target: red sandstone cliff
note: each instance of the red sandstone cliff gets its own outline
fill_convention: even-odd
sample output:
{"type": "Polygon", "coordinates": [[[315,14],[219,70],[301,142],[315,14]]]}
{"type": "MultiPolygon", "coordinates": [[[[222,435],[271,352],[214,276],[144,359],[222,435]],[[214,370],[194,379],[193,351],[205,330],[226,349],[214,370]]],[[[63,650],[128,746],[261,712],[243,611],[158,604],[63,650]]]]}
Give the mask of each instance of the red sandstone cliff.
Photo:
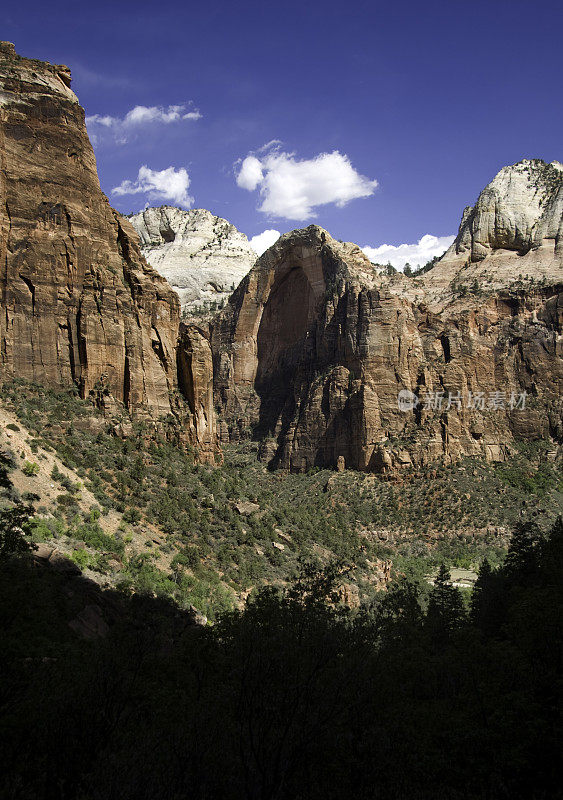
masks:
{"type": "Polygon", "coordinates": [[[24,378],[52,387],[78,386],[82,396],[102,387],[134,414],[156,418],[176,410],[192,433],[192,440],[203,450],[212,451],[215,436],[211,390],[211,356],[200,334],[187,327],[182,331],[183,351],[193,332],[199,353],[196,376],[185,358],[176,358],[180,324],[178,298],[166,281],[148,266],[138,250],[138,238],[129,222],[112,209],[100,188],[94,154],[85,128],[84,112],[70,88],[69,68],[19,57],[10,43],[0,43],[0,279],[2,288],[0,323],[0,371],[2,376],[24,378]],[[177,399],[177,387],[192,387],[186,396],[191,413],[177,399]]]}
{"type": "Polygon", "coordinates": [[[560,397],[562,388],[563,176],[561,165],[529,161],[503,169],[464,215],[456,242],[434,269],[417,280],[382,275],[355,245],[338,243],[316,225],[284,236],[260,258],[212,326],[213,376],[209,340],[203,330],[179,324],[179,300],[166,281],[145,263],[131,225],[112,209],[99,187],[94,156],[84,125],[84,113],[70,87],[69,69],[17,56],[11,44],[0,44],[0,277],[2,285],[0,324],[0,374],[58,387],[77,385],[83,397],[101,388],[135,414],[156,418],[173,412],[203,454],[212,454],[215,440],[213,397],[223,417],[223,438],[251,430],[263,440],[262,451],[272,464],[302,470],[315,465],[340,465],[373,470],[468,454],[502,460],[518,439],[544,438],[560,444],[563,434],[560,397]],[[504,396],[500,408],[466,408],[468,396],[504,396]],[[408,411],[397,406],[400,391],[412,391],[423,401],[408,411]],[[510,397],[526,394],[526,409],[510,408],[510,397]],[[430,407],[424,397],[442,395],[441,406],[430,407]],[[463,403],[447,401],[460,394],[463,403]]]}
{"type": "MultiPolygon", "coordinates": [[[[263,442],[263,452],[269,463],[300,471],[316,465],[335,465],[343,459],[348,467],[378,471],[444,458],[450,461],[462,455],[480,455],[492,460],[503,460],[517,440],[543,438],[560,444],[563,437],[561,398],[563,386],[562,342],[563,272],[552,242],[542,241],[540,281],[507,280],[507,271],[518,278],[521,254],[507,250],[472,266],[464,255],[451,255],[421,279],[382,275],[355,245],[338,243],[316,225],[283,236],[254,266],[214,324],[213,339],[216,403],[223,416],[222,438],[240,435],[240,429],[250,427],[263,442]],[[397,405],[400,391],[414,392],[422,402],[408,411],[397,405]],[[482,270],[495,270],[496,258],[503,267],[486,283],[482,270]],[[481,392],[485,407],[467,407],[481,392]],[[525,392],[525,409],[513,407],[525,392]],[[475,288],[474,268],[481,276],[475,288]]],[[[526,250],[527,272],[533,272],[534,253],[526,250]]],[[[461,236],[467,236],[462,222],[461,236]]]]}

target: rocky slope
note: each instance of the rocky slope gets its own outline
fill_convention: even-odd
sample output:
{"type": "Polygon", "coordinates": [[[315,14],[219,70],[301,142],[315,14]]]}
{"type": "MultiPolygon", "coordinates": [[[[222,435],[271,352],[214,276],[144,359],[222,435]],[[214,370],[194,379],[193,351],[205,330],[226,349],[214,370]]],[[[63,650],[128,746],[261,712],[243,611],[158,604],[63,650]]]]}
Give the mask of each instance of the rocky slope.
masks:
{"type": "Polygon", "coordinates": [[[560,246],[561,186],[559,167],[538,162],[525,162],[502,171],[482,194],[474,210],[465,213],[456,242],[434,269],[417,281],[399,275],[390,278],[379,274],[356,246],[338,243],[316,225],[284,236],[258,260],[215,323],[212,336],[216,402],[223,416],[222,437],[236,436],[249,425],[262,440],[264,455],[272,464],[301,471],[317,465],[340,465],[383,472],[402,465],[423,464],[440,457],[451,461],[466,453],[500,461],[507,457],[515,440],[543,438],[561,442],[563,431],[560,397],[563,388],[562,347],[563,272],[560,246]],[[400,391],[414,393],[418,401],[406,394],[407,408],[397,405],[400,391]],[[491,278],[485,288],[477,278],[476,266],[491,278]],[[524,269],[535,282],[517,282],[524,269]]]}
{"type": "MultiPolygon", "coordinates": [[[[192,409],[176,399],[178,384],[177,342],[180,330],[180,305],[176,294],[157,272],[148,266],[140,253],[132,225],[111,208],[99,185],[94,154],[84,125],[84,112],[71,89],[69,68],[19,57],[11,44],[3,42],[0,47],[0,278],[2,286],[2,313],[0,319],[0,369],[2,376],[23,378],[52,387],[76,385],[83,397],[95,393],[108,405],[117,400],[134,413],[157,418],[172,411],[184,420],[193,440],[209,452],[214,438],[211,402],[203,408],[193,406],[193,396],[200,396],[198,379],[191,374],[180,375],[180,387],[197,384],[198,390],[187,397],[192,409]]],[[[181,333],[184,341],[192,335],[188,327],[181,333]]],[[[180,368],[186,367],[186,359],[180,359],[180,368]]],[[[201,351],[199,333],[194,334],[201,351]]]]}
{"type": "Polygon", "coordinates": [[[244,234],[240,233],[232,224],[204,209],[197,209],[188,211],[168,206],[149,208],[128,218],[140,237],[141,251],[149,263],[165,278],[178,294],[184,312],[188,315],[201,311],[207,307],[224,302],[255,263],[257,256],[244,234]]]}

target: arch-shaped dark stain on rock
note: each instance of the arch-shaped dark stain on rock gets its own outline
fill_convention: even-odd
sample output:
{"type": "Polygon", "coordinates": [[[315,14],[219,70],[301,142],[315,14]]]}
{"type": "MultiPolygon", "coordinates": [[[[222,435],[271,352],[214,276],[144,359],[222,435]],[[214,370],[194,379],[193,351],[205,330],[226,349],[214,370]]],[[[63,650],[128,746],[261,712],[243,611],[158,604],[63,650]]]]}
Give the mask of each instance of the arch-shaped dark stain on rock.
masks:
{"type": "Polygon", "coordinates": [[[449,337],[444,333],[440,335],[440,340],[443,352],[445,363],[449,363],[451,360],[451,347],[449,337]]]}

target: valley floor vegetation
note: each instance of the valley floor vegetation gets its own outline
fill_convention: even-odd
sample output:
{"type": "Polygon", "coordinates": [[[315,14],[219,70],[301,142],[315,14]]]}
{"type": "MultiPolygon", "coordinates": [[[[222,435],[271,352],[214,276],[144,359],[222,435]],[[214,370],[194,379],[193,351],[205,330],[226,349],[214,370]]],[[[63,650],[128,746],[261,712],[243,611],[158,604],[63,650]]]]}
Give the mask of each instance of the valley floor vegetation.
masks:
{"type": "MultiPolygon", "coordinates": [[[[33,541],[51,541],[71,555],[81,568],[125,592],[140,591],[173,598],[181,606],[195,605],[211,618],[236,606],[253,589],[268,584],[284,585],[299,570],[302,560],[322,567],[336,560],[346,565],[346,581],[358,588],[358,597],[367,602],[383,587],[374,577],[377,565],[392,562],[392,574],[410,576],[427,592],[427,579],[442,564],[476,570],[484,557],[497,566],[505,554],[510,532],[517,523],[533,514],[546,528],[563,507],[563,476],[559,465],[549,460],[549,442],[520,443],[518,453],[508,462],[494,465],[467,458],[455,465],[431,465],[421,470],[405,471],[389,480],[350,471],[312,470],[303,476],[270,471],[257,459],[258,443],[248,440],[224,447],[224,463],[218,468],[198,464],[193,453],[177,445],[175,420],[163,420],[158,429],[149,424],[102,416],[90,400],[82,400],[73,392],[55,392],[20,380],[2,385],[0,402],[14,413],[29,433],[28,444],[36,456],[22,460],[17,453],[4,454],[10,469],[20,469],[32,479],[47,451],[56,454],[72,474],[71,479],[55,467],[50,478],[60,491],[54,504],[47,508],[37,496],[27,498],[34,508],[33,541]],[[80,503],[81,490],[91,491],[96,501],[86,510],[80,503]],[[106,522],[112,514],[119,522],[111,528],[106,522]],[[130,427],[126,436],[119,434],[124,423],[130,427]]],[[[4,488],[8,501],[14,492],[4,488]]]]}
{"type": "Polygon", "coordinates": [[[175,426],[135,424],[123,436],[124,419],[109,419],[71,392],[54,392],[19,382],[3,385],[0,401],[19,420],[5,425],[6,443],[25,437],[25,453],[4,446],[0,460],[0,796],[16,800],[333,800],[353,797],[362,800],[544,800],[561,796],[560,755],[563,615],[561,473],[547,443],[522,443],[511,461],[495,466],[468,459],[453,467],[438,466],[385,481],[375,476],[317,470],[303,476],[269,472],[258,460],[256,444],[249,441],[227,447],[222,467],[205,467],[175,441],[175,426]],[[479,570],[473,591],[456,588],[448,569],[457,565],[479,570]],[[61,569],[48,567],[33,550],[48,543],[68,556],[61,569]],[[387,591],[370,579],[376,562],[394,564],[387,591]],[[49,470],[51,506],[40,493],[48,453],[60,459],[49,470]],[[77,635],[76,620],[94,618],[88,637],[77,635]],[[357,603],[344,602],[343,585],[358,587],[357,603]],[[206,613],[214,624],[195,624],[193,604],[206,613]],[[85,508],[85,491],[95,502],[85,508]]]}

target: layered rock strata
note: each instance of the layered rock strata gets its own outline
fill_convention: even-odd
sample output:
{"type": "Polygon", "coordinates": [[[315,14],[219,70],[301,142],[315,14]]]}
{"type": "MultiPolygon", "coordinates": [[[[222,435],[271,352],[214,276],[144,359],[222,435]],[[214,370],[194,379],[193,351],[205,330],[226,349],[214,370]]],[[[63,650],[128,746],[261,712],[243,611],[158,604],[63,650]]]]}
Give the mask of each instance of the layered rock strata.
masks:
{"type": "MultiPolygon", "coordinates": [[[[0,46],[0,280],[2,289],[0,324],[0,374],[5,378],[22,378],[52,387],[77,386],[83,398],[96,391],[112,397],[134,413],[155,418],[178,410],[177,388],[198,382],[198,376],[182,374],[178,382],[178,364],[185,369],[186,360],[177,356],[181,308],[176,294],[157,272],[147,265],[138,248],[138,238],[130,223],[111,208],[100,188],[94,154],[85,128],[84,112],[71,88],[69,68],[20,57],[8,42],[0,46]]],[[[214,435],[213,411],[207,406],[205,424],[197,399],[187,425],[197,430],[196,441],[209,441],[214,435]]],[[[193,332],[200,375],[204,347],[198,332],[193,332]]],[[[183,350],[192,329],[182,331],[183,350]]],[[[207,357],[210,370],[211,359],[208,347],[207,357]]],[[[179,409],[182,418],[188,407],[179,409]]]]}
{"type": "MultiPolygon", "coordinates": [[[[208,329],[180,323],[180,301],[167,282],[143,260],[132,225],[111,209],[99,186],[94,155],[84,125],[84,113],[70,87],[69,69],[17,56],[11,44],[0,44],[0,276],[2,292],[0,323],[0,371],[3,378],[23,378],[54,387],[77,386],[83,398],[94,393],[122,404],[134,414],[158,418],[172,413],[202,453],[212,454],[215,440],[213,397],[222,415],[221,434],[225,439],[251,433],[260,438],[268,463],[300,471],[319,464],[379,471],[467,454],[502,460],[520,440],[545,439],[558,445],[562,440],[563,206],[563,169],[557,162],[525,161],[502,170],[464,214],[455,243],[433,269],[417,279],[381,274],[355,245],[338,243],[316,225],[284,236],[257,261],[211,326],[212,360],[208,329]]],[[[222,222],[207,213],[157,209],[143,219],[146,247],[160,248],[186,237],[195,215],[204,214],[214,269],[224,269],[222,222]]],[[[229,288],[240,277],[231,272],[229,288]]]]}
{"type": "Polygon", "coordinates": [[[562,335],[563,279],[557,219],[560,194],[559,167],[528,162],[512,168],[516,179],[508,181],[505,170],[481,196],[475,209],[464,216],[458,237],[442,261],[421,279],[382,276],[355,245],[338,243],[317,225],[285,235],[261,257],[214,324],[212,337],[216,402],[224,419],[222,437],[234,437],[249,429],[262,441],[263,454],[270,464],[300,471],[316,466],[343,466],[383,472],[400,466],[423,464],[438,458],[452,460],[464,455],[480,455],[492,460],[503,460],[519,440],[548,439],[561,443],[563,428],[560,399],[563,387],[562,335]],[[536,214],[514,212],[519,201],[511,195],[522,183],[522,169],[556,175],[536,205],[536,214]],[[527,258],[528,273],[535,273],[534,252],[538,257],[536,279],[521,280],[522,259],[527,258]],[[484,289],[476,277],[475,265],[491,274],[491,284],[484,289]],[[500,192],[494,210],[488,200],[494,191],[500,192]]]}

